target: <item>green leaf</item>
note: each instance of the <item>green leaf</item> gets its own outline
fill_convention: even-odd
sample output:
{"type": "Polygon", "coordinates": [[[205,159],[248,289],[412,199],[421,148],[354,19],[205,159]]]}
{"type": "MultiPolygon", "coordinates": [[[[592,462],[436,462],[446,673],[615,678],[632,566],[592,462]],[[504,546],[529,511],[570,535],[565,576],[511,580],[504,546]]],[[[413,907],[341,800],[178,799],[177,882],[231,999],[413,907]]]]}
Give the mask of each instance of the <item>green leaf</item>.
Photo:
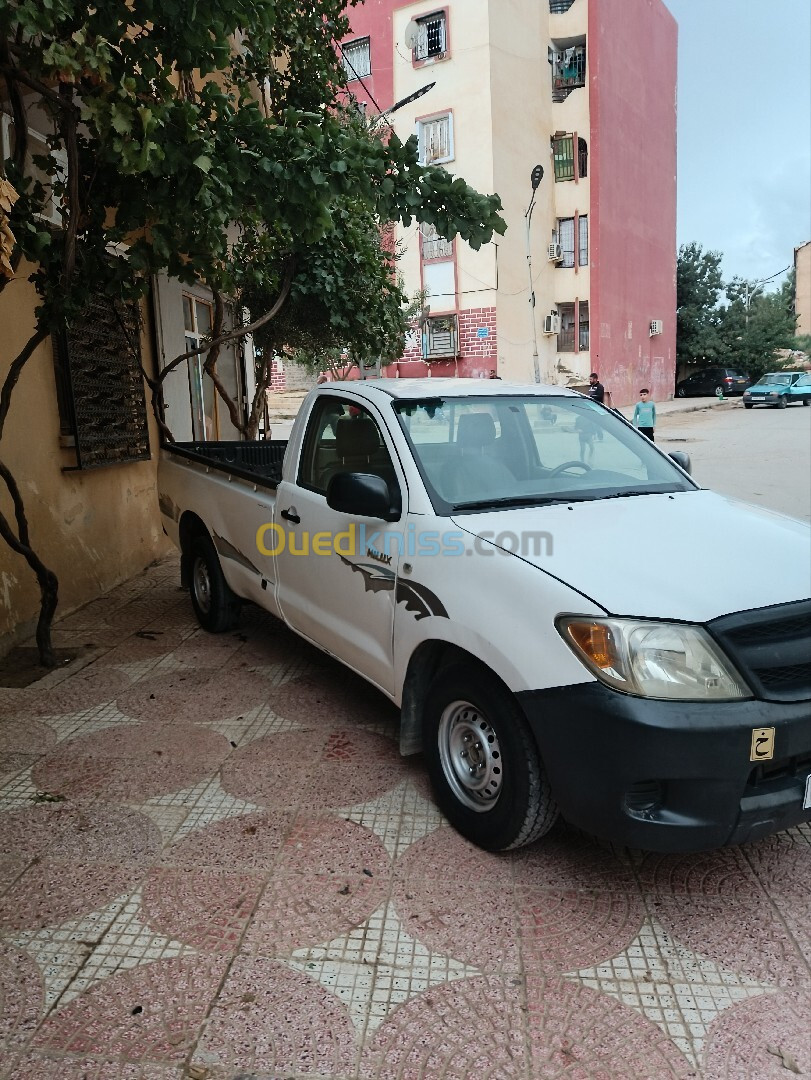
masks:
{"type": "Polygon", "coordinates": [[[201,154],[195,159],[193,164],[203,172],[207,174],[210,172],[212,165],[212,160],[207,154],[201,154]]]}

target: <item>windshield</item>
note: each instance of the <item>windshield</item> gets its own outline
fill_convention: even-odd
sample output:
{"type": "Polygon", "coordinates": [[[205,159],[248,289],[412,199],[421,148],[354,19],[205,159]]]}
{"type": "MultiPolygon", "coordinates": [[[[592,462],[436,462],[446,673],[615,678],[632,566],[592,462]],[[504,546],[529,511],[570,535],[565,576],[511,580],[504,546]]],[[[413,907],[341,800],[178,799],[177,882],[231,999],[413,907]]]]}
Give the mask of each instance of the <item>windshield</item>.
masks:
{"type": "Polygon", "coordinates": [[[584,397],[484,396],[472,398],[436,398],[397,402],[394,406],[437,512],[443,513],[481,510],[496,507],[532,505],[694,490],[696,486],[646,439],[610,411],[584,397]]]}
{"type": "Polygon", "coordinates": [[[768,374],[759,379],[759,385],[789,385],[791,376],[789,374],[768,374]]]}

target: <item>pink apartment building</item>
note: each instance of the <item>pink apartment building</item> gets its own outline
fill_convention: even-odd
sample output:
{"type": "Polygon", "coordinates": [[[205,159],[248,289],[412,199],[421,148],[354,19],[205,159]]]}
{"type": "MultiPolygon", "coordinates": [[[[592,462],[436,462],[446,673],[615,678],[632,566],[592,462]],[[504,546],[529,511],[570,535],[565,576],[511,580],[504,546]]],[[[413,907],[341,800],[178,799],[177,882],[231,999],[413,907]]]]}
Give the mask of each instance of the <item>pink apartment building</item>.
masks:
{"type": "Polygon", "coordinates": [[[423,161],[442,164],[480,190],[500,194],[509,231],[478,252],[424,228],[399,229],[400,269],[409,293],[426,292],[426,314],[409,338],[404,356],[387,373],[404,377],[454,374],[486,378],[492,369],[505,378],[579,385],[596,369],[618,405],[631,402],[644,384],[659,401],[672,396],[675,365],[676,262],[676,23],[661,0],[450,0],[438,7],[419,0],[368,0],[351,13],[353,33],[341,44],[351,92],[371,113],[397,107],[387,118],[401,139],[417,134],[423,161]],[[538,164],[544,168],[527,226],[533,171],[538,164]],[[424,90],[406,105],[397,104],[424,90]]]}

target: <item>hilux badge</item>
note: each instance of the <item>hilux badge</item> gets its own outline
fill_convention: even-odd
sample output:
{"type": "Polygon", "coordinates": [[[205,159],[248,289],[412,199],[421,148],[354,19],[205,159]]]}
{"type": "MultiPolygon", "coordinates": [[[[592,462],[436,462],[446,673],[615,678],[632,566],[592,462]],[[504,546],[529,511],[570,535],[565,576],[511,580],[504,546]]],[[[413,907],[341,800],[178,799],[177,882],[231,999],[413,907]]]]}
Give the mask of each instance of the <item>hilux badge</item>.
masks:
{"type": "Polygon", "coordinates": [[[770,760],[774,757],[775,727],[753,728],[750,755],[750,761],[763,761],[770,760]]]}

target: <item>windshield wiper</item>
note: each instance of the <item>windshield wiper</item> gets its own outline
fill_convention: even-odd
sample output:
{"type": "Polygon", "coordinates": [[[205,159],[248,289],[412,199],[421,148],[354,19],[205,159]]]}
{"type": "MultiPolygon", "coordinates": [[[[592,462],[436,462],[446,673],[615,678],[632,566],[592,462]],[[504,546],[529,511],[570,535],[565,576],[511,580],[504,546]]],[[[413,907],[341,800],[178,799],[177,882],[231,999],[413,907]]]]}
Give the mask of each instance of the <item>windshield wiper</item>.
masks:
{"type": "Polygon", "coordinates": [[[540,506],[591,500],[595,496],[559,496],[520,496],[493,498],[455,504],[450,507],[452,513],[464,510],[493,509],[509,507],[540,506]]]}

